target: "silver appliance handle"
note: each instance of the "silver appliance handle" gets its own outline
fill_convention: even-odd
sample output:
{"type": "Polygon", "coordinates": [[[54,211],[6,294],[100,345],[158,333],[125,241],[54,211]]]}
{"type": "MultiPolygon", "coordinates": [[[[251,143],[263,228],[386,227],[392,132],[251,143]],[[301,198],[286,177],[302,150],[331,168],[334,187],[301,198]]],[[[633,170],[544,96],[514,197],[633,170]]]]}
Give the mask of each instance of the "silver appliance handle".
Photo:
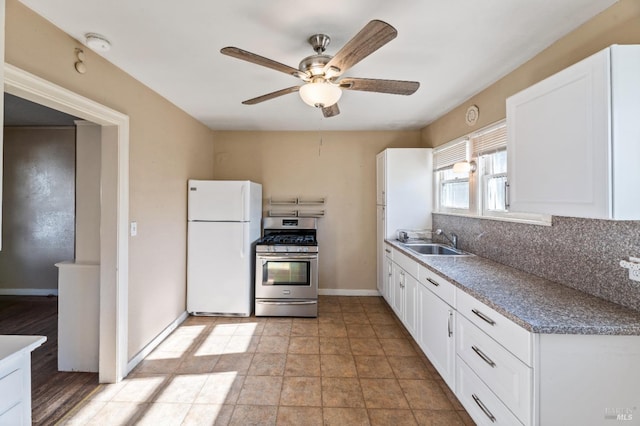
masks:
{"type": "Polygon", "coordinates": [[[271,255],[257,254],[257,258],[261,260],[263,263],[267,261],[281,260],[285,261],[292,260],[316,260],[318,255],[300,255],[296,254],[282,255],[271,255]]]}
{"type": "Polygon", "coordinates": [[[271,305],[312,305],[317,304],[317,301],[256,301],[256,304],[271,305]]]}

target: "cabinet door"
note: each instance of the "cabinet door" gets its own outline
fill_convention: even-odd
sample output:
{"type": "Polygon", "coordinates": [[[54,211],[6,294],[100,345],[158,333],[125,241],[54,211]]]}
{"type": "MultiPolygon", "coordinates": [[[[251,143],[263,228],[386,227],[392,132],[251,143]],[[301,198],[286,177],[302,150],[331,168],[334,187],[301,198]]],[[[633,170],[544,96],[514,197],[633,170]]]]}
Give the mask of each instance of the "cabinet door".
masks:
{"type": "Polygon", "coordinates": [[[385,206],[378,205],[376,209],[376,220],[377,228],[376,232],[377,252],[377,288],[382,296],[384,293],[384,265],[383,265],[386,252],[391,250],[384,242],[385,236],[385,206]]]}
{"type": "Polygon", "coordinates": [[[455,391],[455,340],[454,336],[455,324],[455,310],[420,283],[417,288],[419,317],[418,334],[418,343],[430,361],[450,388],[455,391]]]}
{"type": "Polygon", "coordinates": [[[404,294],[404,290],[405,280],[406,274],[404,270],[394,263],[393,264],[393,284],[392,307],[398,318],[403,319],[404,294]]]}
{"type": "Polygon", "coordinates": [[[515,211],[556,215],[605,219],[611,216],[610,190],[611,186],[609,167],[611,161],[609,120],[610,106],[610,49],[606,49],[530,87],[507,99],[508,165],[508,176],[510,187],[510,210],[515,211]]]}
{"type": "Polygon", "coordinates": [[[389,256],[391,253],[387,253],[387,249],[389,252],[392,250],[386,246],[384,250],[383,262],[382,291],[381,293],[389,305],[392,305],[391,289],[393,282],[393,265],[391,260],[389,256]]]}
{"type": "Polygon", "coordinates": [[[385,195],[386,189],[386,171],[385,166],[386,152],[384,151],[376,155],[376,205],[386,205],[386,199],[385,195]]]}
{"type": "Polygon", "coordinates": [[[404,314],[403,323],[411,335],[415,338],[417,337],[417,326],[418,298],[417,293],[419,284],[416,278],[415,278],[409,274],[405,274],[405,281],[403,290],[404,300],[404,309],[403,307],[404,314]]]}

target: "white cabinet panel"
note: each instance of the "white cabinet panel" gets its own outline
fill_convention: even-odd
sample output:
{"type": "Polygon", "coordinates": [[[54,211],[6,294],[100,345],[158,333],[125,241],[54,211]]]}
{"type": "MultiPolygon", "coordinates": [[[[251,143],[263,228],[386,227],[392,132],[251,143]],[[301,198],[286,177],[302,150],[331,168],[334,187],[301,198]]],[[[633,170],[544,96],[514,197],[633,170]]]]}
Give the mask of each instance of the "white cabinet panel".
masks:
{"type": "Polygon", "coordinates": [[[454,335],[456,318],[454,309],[442,300],[423,284],[419,283],[417,291],[418,295],[418,309],[419,313],[418,336],[417,341],[422,350],[450,388],[455,391],[455,340],[454,335]]]}
{"type": "Polygon", "coordinates": [[[404,270],[397,265],[398,264],[393,263],[392,267],[393,271],[392,298],[392,303],[391,305],[398,318],[402,320],[403,316],[404,298],[404,293],[403,288],[405,284],[405,280],[406,274],[404,270]]]}
{"type": "Polygon", "coordinates": [[[636,163],[640,155],[640,122],[637,118],[640,113],[640,46],[612,46],[587,58],[507,99],[507,119],[510,198],[510,210],[515,211],[577,217],[627,220],[640,219],[640,173],[636,163]]]}
{"type": "Polygon", "coordinates": [[[514,426],[523,424],[509,410],[474,373],[465,363],[465,362],[458,357],[457,366],[456,395],[474,421],[479,425],[497,425],[514,426]]]}
{"type": "Polygon", "coordinates": [[[417,339],[418,301],[418,282],[416,278],[409,274],[405,274],[405,281],[403,290],[404,304],[403,309],[404,313],[403,322],[410,334],[417,339]]]}
{"type": "Polygon", "coordinates": [[[456,350],[458,355],[483,381],[506,406],[523,421],[527,423],[531,416],[531,404],[532,372],[530,368],[486,334],[461,316],[458,320],[456,329],[457,333],[456,350]]]}
{"type": "Polygon", "coordinates": [[[456,289],[456,303],[457,311],[464,316],[471,322],[490,336],[525,363],[530,366],[532,365],[532,334],[505,317],[460,289],[456,289]]]}

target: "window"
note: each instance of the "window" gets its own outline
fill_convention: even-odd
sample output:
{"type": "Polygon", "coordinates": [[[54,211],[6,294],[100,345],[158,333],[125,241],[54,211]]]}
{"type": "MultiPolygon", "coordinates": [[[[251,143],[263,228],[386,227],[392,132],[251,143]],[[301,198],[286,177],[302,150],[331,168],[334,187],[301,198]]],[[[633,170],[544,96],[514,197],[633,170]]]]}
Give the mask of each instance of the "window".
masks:
{"type": "Polygon", "coordinates": [[[510,220],[549,224],[550,216],[508,212],[507,143],[506,122],[502,121],[439,147],[434,150],[434,170],[436,190],[435,211],[441,213],[459,214],[510,220]],[[476,164],[476,172],[464,173],[454,173],[453,168],[454,163],[473,160],[476,164]]]}
{"type": "Polygon", "coordinates": [[[434,152],[434,158],[435,180],[437,187],[435,192],[438,211],[451,212],[462,214],[469,213],[472,206],[470,178],[470,173],[457,173],[452,170],[453,165],[458,162],[464,161],[468,158],[469,144],[468,139],[461,139],[437,148],[434,152]]]}

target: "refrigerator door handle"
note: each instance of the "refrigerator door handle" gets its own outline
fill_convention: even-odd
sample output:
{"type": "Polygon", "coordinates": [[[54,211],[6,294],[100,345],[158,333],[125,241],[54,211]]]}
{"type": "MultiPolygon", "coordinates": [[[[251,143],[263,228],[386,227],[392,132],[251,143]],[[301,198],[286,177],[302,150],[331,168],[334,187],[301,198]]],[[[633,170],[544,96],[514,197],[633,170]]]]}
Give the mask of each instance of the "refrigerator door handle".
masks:
{"type": "Polygon", "coordinates": [[[247,217],[248,213],[247,204],[246,189],[247,185],[243,184],[242,183],[240,193],[241,191],[240,197],[241,195],[241,207],[242,221],[246,221],[251,220],[247,217]]]}

